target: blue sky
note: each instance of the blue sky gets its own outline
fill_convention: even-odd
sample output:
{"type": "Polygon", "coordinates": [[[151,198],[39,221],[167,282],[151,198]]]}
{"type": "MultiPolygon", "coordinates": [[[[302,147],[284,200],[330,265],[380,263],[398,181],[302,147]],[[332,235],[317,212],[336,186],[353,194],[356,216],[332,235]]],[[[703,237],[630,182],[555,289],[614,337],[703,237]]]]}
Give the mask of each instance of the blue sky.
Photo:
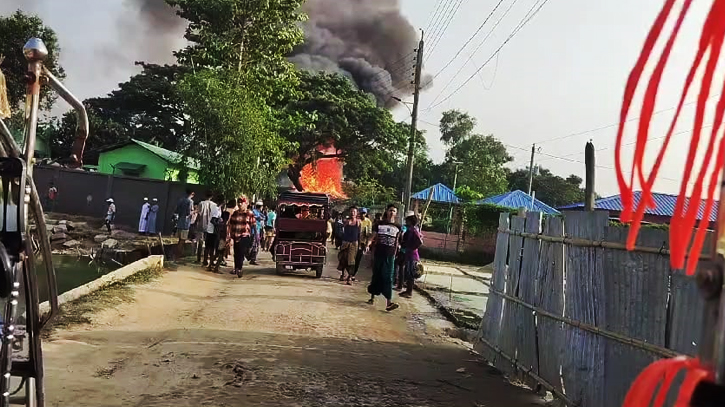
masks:
{"type": "MultiPolygon", "coordinates": [[[[514,157],[513,167],[527,167],[532,142],[541,146],[536,162],[562,176],[573,173],[584,177],[583,152],[586,141],[593,140],[597,150],[597,191],[603,195],[618,194],[613,168],[614,139],[624,84],[651,23],[662,4],[661,0],[578,2],[567,0],[549,0],[539,13],[510,40],[495,57],[494,52],[537,0],[504,0],[489,22],[421,97],[420,128],[426,129],[433,159],[441,160],[444,154],[435,126],[444,110],[455,108],[470,112],[478,121],[477,132],[493,134],[505,143],[514,157]],[[476,52],[472,53],[501,17],[501,22],[476,52]],[[445,103],[431,107],[438,94],[445,103]],[[470,76],[470,81],[457,92],[453,93],[470,76]],[[489,59],[477,75],[476,70],[489,59]]],[[[67,85],[83,98],[104,94],[135,72],[134,60],[170,61],[172,57],[150,42],[147,34],[134,28],[132,21],[120,22],[117,16],[130,12],[123,0],[79,0],[51,1],[41,9],[36,9],[37,0],[25,1],[23,7],[39,13],[59,34],[63,50],[62,59],[68,73],[67,85]],[[110,62],[100,64],[98,56],[109,56],[110,62]]],[[[499,0],[464,0],[448,28],[440,37],[434,51],[426,55],[426,72],[436,74],[449,62],[489,14],[499,0]]],[[[686,22],[661,86],[657,109],[671,108],[677,103],[686,71],[691,63],[704,13],[710,2],[699,2],[686,22]]],[[[689,141],[688,131],[694,106],[689,104],[670,149],[655,190],[671,193],[678,192],[689,141]]],[[[440,0],[401,0],[403,12],[417,29],[434,28],[429,23],[440,0]]],[[[661,135],[669,123],[672,111],[664,111],[653,119],[652,144],[647,151],[648,164],[659,149],[661,135]]],[[[408,110],[402,107],[393,112],[398,120],[409,120],[408,110]]],[[[16,7],[3,2],[0,13],[6,13],[16,7]]],[[[625,163],[630,162],[632,145],[625,148],[625,163]]],[[[626,143],[632,143],[635,128],[630,126],[626,143]]],[[[717,83],[723,83],[720,68],[717,83]]]]}

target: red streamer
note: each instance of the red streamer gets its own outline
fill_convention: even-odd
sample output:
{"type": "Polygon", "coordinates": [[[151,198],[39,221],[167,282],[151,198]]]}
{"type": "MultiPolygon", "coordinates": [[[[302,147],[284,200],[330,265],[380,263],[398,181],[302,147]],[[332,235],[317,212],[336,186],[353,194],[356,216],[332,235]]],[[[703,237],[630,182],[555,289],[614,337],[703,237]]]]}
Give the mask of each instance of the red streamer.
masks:
{"type": "Polygon", "coordinates": [[[629,182],[624,178],[621,152],[625,123],[632,106],[632,100],[643,75],[644,68],[649,59],[675,4],[675,0],[667,0],[651,28],[639,57],[629,76],[625,90],[616,142],[615,165],[623,206],[622,221],[631,223],[627,244],[628,249],[634,248],[645,210],[653,207],[652,189],[681,112],[686,97],[694,81],[696,73],[707,56],[697,101],[692,136],[681,185],[670,227],[671,265],[676,269],[686,268],[687,275],[694,274],[709,222],[709,215],[713,208],[715,191],[723,167],[722,140],[718,141],[725,110],[725,95],[721,95],[716,110],[714,124],[708,140],[702,167],[693,182],[692,171],[701,137],[705,112],[705,106],[710,94],[714,75],[725,37],[725,0],[715,0],[704,23],[696,55],[686,79],[676,111],[651,171],[646,177],[643,162],[649,134],[650,121],[653,115],[659,85],[673,46],[685,18],[690,9],[693,0],[684,0],[682,7],[646,87],[642,106],[629,182]],[[705,200],[704,217],[697,223],[697,215],[700,208],[700,199],[708,171],[711,171],[705,200]],[[634,197],[635,173],[642,190],[640,201],[635,206],[634,197]],[[716,147],[718,152],[713,169],[709,169],[716,147]],[[687,187],[692,182],[691,200],[686,197],[687,187]],[[689,256],[687,256],[688,245],[692,242],[689,256]]]}

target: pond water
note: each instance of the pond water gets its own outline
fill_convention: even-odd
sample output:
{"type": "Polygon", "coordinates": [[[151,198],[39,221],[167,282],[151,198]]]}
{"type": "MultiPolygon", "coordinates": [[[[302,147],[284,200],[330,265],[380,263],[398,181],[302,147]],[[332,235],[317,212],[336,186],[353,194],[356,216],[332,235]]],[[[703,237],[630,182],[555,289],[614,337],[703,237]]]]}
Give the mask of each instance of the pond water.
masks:
{"type": "MultiPolygon", "coordinates": [[[[90,260],[88,257],[80,257],[72,255],[53,255],[52,259],[56,274],[58,295],[90,282],[120,267],[114,263],[108,264],[109,263],[102,264],[95,261],[89,264],[90,260]]],[[[41,303],[48,300],[48,294],[47,279],[44,264],[39,262],[36,269],[39,297],[41,303]]]]}

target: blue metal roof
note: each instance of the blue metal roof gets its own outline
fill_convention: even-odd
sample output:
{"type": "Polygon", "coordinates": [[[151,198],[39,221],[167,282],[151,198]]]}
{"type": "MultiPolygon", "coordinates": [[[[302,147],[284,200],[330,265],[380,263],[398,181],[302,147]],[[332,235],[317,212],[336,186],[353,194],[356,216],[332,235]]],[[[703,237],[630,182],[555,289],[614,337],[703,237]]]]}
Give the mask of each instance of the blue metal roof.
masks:
{"type": "MultiPolygon", "coordinates": [[[[462,201],[456,196],[452,190],[442,183],[438,183],[432,187],[433,191],[432,201],[436,202],[445,203],[452,203],[456,204],[462,201]]],[[[411,199],[426,201],[429,196],[429,192],[431,188],[427,188],[412,195],[411,199]]]]}
{"type": "MultiPolygon", "coordinates": [[[[651,193],[655,206],[654,208],[645,208],[645,214],[670,217],[674,214],[675,206],[678,196],[674,195],[659,193],[651,193]]],[[[620,195],[617,195],[599,199],[595,201],[595,208],[598,209],[614,211],[622,211],[623,207],[620,195]]],[[[714,222],[717,220],[717,214],[718,202],[716,201],[711,210],[709,216],[709,221],[714,222]]],[[[697,219],[699,220],[703,218],[705,207],[705,200],[701,199],[698,210],[697,219]]],[[[560,210],[583,208],[585,203],[569,205],[559,208],[560,210]]],[[[635,206],[639,203],[641,196],[641,191],[635,191],[633,195],[635,206]]],[[[689,206],[689,198],[685,203],[689,206]]]]}
{"type": "Polygon", "coordinates": [[[475,203],[480,204],[491,204],[516,209],[523,207],[527,208],[532,211],[535,211],[547,214],[559,214],[559,211],[537,199],[533,198],[533,206],[532,203],[532,196],[520,190],[516,190],[510,192],[486,198],[475,203]]]}

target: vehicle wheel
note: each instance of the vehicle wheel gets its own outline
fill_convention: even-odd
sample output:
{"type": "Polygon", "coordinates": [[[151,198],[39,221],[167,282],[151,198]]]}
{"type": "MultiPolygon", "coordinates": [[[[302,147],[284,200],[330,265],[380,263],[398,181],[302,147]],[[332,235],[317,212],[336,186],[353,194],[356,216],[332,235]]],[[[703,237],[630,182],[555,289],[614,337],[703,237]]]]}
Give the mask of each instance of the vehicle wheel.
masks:
{"type": "Polygon", "coordinates": [[[315,267],[315,272],[316,278],[321,278],[323,273],[323,266],[321,265],[315,267]]]}
{"type": "Polygon", "coordinates": [[[284,274],[285,268],[283,265],[277,264],[276,267],[276,273],[277,275],[281,275],[284,274]]]}

